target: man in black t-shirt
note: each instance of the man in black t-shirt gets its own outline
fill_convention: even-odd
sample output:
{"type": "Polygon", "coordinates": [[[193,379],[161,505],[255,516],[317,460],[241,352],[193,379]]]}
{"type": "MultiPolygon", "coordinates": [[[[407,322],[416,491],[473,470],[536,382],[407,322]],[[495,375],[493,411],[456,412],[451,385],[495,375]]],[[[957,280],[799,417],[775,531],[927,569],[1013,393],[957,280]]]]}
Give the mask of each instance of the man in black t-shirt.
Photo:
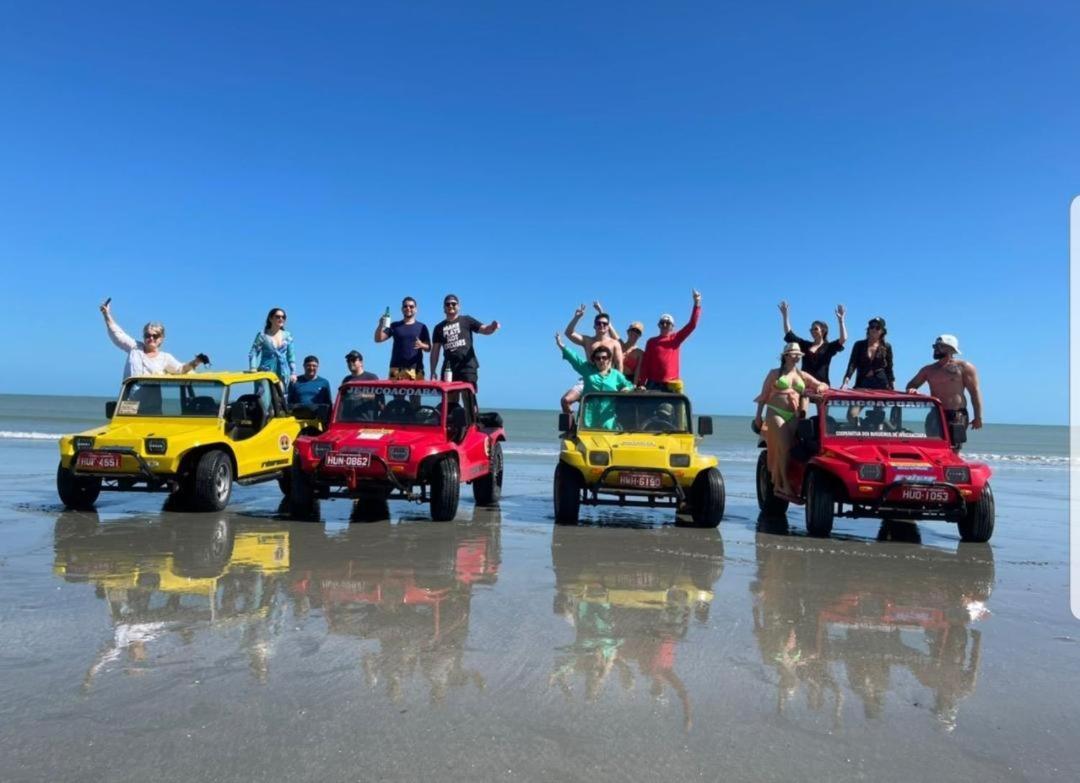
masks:
{"type": "Polygon", "coordinates": [[[476,391],[478,382],[477,373],[479,364],[473,347],[473,332],[489,336],[499,329],[500,325],[497,319],[486,325],[468,315],[459,315],[459,300],[456,295],[448,294],[444,298],[444,311],[446,319],[437,324],[433,332],[430,362],[431,376],[434,380],[440,377],[445,378],[448,370],[452,376],[452,380],[469,382],[476,391]],[[445,358],[441,377],[436,373],[441,350],[445,350],[445,358]]]}

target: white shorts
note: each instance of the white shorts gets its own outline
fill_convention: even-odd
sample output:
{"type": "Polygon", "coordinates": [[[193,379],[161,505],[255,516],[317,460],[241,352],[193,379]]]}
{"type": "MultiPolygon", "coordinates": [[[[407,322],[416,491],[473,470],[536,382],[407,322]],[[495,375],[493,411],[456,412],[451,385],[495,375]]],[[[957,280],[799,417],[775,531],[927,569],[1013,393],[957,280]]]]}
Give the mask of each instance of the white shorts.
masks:
{"type": "Polygon", "coordinates": [[[580,397],[583,392],[584,386],[584,379],[582,378],[577,381],[570,389],[568,389],[564,396],[575,393],[580,397]]]}

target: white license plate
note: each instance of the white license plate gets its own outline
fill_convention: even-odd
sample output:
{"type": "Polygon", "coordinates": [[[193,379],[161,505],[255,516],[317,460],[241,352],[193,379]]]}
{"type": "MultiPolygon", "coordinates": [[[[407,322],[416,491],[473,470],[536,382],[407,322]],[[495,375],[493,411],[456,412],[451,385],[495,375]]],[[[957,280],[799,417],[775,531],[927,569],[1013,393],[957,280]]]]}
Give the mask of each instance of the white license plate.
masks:
{"type": "Polygon", "coordinates": [[[331,454],[326,457],[325,462],[326,466],[330,467],[349,468],[364,468],[369,466],[371,461],[371,456],[367,453],[359,453],[355,454],[331,454]]]}
{"type": "Polygon", "coordinates": [[[116,453],[106,452],[83,451],[78,454],[76,466],[81,469],[91,470],[106,469],[117,469],[121,467],[121,455],[116,453]]]}
{"type": "Polygon", "coordinates": [[[619,484],[622,486],[643,489],[657,489],[661,488],[662,484],[661,476],[657,474],[647,473],[624,472],[619,475],[619,484]]]}
{"type": "Polygon", "coordinates": [[[912,487],[904,487],[900,490],[898,499],[905,502],[938,503],[944,504],[950,502],[953,498],[952,491],[944,488],[918,487],[912,487]]]}

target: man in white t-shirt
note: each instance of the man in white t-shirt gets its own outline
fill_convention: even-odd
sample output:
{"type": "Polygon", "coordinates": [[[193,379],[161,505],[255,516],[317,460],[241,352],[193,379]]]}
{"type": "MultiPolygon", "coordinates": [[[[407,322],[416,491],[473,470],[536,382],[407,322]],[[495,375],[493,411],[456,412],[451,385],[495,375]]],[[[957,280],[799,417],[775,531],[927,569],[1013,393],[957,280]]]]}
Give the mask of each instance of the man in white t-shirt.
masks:
{"type": "Polygon", "coordinates": [[[200,364],[208,362],[202,353],[183,365],[170,354],[160,350],[165,336],[164,326],[159,322],[148,322],[143,329],[143,341],[137,341],[130,337],[112,318],[109,299],[100,306],[111,341],[119,348],[128,354],[124,369],[123,380],[133,376],[180,374],[192,371],[200,364]]]}

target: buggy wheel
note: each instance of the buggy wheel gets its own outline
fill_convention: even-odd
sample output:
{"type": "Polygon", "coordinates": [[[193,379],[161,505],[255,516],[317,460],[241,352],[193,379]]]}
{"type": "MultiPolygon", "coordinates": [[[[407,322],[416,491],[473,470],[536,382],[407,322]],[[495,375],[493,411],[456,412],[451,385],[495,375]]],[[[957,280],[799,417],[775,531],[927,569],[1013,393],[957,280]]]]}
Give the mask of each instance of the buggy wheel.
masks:
{"type": "Polygon", "coordinates": [[[432,519],[436,521],[448,521],[453,519],[457,511],[460,495],[460,473],[457,461],[452,457],[446,456],[439,459],[432,468],[430,507],[432,519]]]}
{"type": "Polygon", "coordinates": [[[816,470],[810,473],[807,491],[807,498],[805,515],[807,532],[810,536],[823,538],[830,537],[833,525],[835,509],[835,501],[834,492],[827,476],[816,470]]]}
{"type": "Polygon", "coordinates": [[[196,466],[193,485],[192,503],[196,510],[205,511],[217,511],[225,508],[231,496],[233,477],[232,465],[228,456],[220,450],[211,450],[201,455],[196,466]]]}
{"type": "Polygon", "coordinates": [[[59,498],[66,507],[77,510],[88,510],[93,508],[95,502],[101,491],[101,479],[97,477],[85,477],[76,475],[61,462],[58,467],[56,483],[59,498]]]}
{"type": "Polygon", "coordinates": [[[559,524],[577,524],[579,520],[581,497],[583,482],[580,472],[560,461],[555,470],[553,486],[555,521],[559,524]]]}
{"type": "Polygon", "coordinates": [[[503,457],[501,443],[497,442],[493,445],[491,454],[489,473],[482,477],[473,481],[472,485],[475,503],[479,506],[492,506],[498,504],[501,496],[501,490],[503,479],[503,457]]]}
{"type": "Polygon", "coordinates": [[[298,459],[294,459],[290,472],[290,490],[288,495],[290,516],[295,520],[308,521],[317,519],[315,493],[312,479],[310,475],[302,470],[298,459]]]}
{"type": "Polygon", "coordinates": [[[962,541],[967,542],[984,543],[990,540],[993,533],[995,521],[995,500],[990,486],[988,482],[984,488],[979,500],[967,506],[964,517],[958,522],[958,529],[962,541]]]}
{"type": "Polygon", "coordinates": [[[776,496],[774,492],[774,488],[767,462],[767,450],[761,450],[759,457],[756,472],[756,489],[759,508],[765,515],[776,516],[786,513],[790,502],[776,496]]]}
{"type": "Polygon", "coordinates": [[[292,479],[291,469],[285,470],[278,477],[277,482],[280,490],[286,498],[290,496],[292,479]]]}
{"type": "Polygon", "coordinates": [[[720,471],[715,468],[710,468],[698,474],[691,487],[689,500],[690,512],[694,527],[709,528],[716,528],[722,520],[725,504],[725,485],[720,471]]]}

